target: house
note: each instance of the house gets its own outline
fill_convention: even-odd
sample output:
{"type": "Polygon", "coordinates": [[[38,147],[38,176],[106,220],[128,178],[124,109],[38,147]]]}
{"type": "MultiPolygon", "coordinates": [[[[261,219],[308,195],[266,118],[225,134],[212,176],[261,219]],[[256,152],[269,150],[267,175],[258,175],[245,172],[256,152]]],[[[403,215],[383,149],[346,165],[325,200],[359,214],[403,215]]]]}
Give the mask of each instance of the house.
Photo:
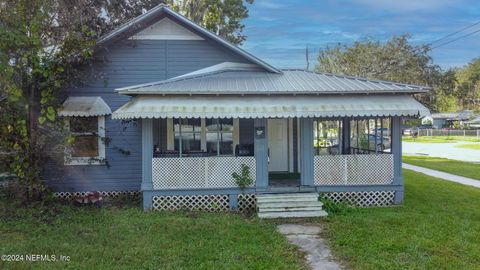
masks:
{"type": "Polygon", "coordinates": [[[465,121],[467,121],[473,117],[473,111],[469,110],[462,110],[464,111],[460,111],[452,113],[434,113],[429,116],[425,117],[422,120],[422,124],[425,120],[426,121],[430,122],[434,128],[439,128],[437,129],[443,128],[452,127],[457,124],[462,126],[463,125],[465,121]]]}
{"type": "Polygon", "coordinates": [[[347,200],[364,206],[402,203],[404,190],[401,166],[401,140],[400,121],[402,117],[421,117],[430,113],[411,95],[428,91],[427,87],[299,70],[281,70],[237,47],[181,16],[164,5],[160,5],[115,30],[98,41],[95,55],[101,61],[93,67],[84,84],[69,90],[61,114],[76,138],[72,153],[66,154],[65,164],[48,169],[48,182],[60,197],[95,190],[111,196],[124,192],[142,192],[144,209],[198,208],[214,211],[252,207],[261,194],[290,194],[292,199],[297,194],[323,193],[334,201],[347,200]],[[231,174],[239,171],[246,164],[254,183],[240,189],[231,174]]]}
{"type": "Polygon", "coordinates": [[[466,125],[470,128],[478,128],[476,129],[480,128],[480,116],[478,116],[470,120],[465,122],[466,125]]]}

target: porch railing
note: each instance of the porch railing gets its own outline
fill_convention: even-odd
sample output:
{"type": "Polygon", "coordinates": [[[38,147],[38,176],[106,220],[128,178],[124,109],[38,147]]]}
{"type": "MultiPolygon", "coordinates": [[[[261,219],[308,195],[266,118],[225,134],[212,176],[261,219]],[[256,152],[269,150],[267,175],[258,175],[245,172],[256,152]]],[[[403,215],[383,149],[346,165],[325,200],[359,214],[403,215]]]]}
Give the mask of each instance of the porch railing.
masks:
{"type": "Polygon", "coordinates": [[[363,155],[336,155],[314,156],[314,181],[315,185],[376,185],[391,184],[393,180],[394,169],[393,168],[393,154],[365,154],[363,155]]]}
{"type": "MultiPolygon", "coordinates": [[[[158,190],[173,189],[191,189],[214,188],[234,188],[238,187],[233,179],[232,174],[234,171],[240,173],[242,164],[247,165],[250,169],[250,176],[255,180],[256,165],[255,158],[250,156],[236,157],[216,157],[186,157],[152,158],[152,176],[153,188],[158,190]]],[[[255,181],[252,185],[254,187],[255,181]]]]}

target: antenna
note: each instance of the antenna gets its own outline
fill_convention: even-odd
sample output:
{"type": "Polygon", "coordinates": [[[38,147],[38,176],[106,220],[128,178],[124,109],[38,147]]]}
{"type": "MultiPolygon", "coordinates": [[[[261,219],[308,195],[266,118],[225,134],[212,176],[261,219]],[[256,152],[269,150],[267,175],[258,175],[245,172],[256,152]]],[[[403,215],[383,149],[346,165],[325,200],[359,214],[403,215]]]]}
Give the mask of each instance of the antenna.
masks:
{"type": "Polygon", "coordinates": [[[306,55],[305,55],[306,57],[306,69],[308,72],[309,68],[309,52],[308,43],[306,46],[306,53],[305,51],[306,55]]]}

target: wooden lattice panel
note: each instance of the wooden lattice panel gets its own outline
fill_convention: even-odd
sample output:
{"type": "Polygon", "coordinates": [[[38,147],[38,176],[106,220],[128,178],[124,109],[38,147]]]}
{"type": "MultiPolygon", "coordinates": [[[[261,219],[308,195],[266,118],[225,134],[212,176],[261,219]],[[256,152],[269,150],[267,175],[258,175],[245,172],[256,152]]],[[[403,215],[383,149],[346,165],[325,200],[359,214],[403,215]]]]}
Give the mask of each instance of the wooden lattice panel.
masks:
{"type": "Polygon", "coordinates": [[[337,155],[315,156],[314,159],[314,181],[315,185],[360,185],[391,184],[393,180],[393,154],[372,154],[370,155],[337,155]]]}
{"type": "Polygon", "coordinates": [[[237,208],[239,212],[255,212],[256,210],[256,198],[255,194],[239,194],[238,197],[238,204],[237,208]]]}
{"type": "MultiPolygon", "coordinates": [[[[99,193],[103,196],[101,197],[112,198],[118,198],[119,196],[123,196],[128,195],[132,196],[140,194],[140,192],[138,191],[99,191],[99,193]]],[[[78,197],[85,196],[87,192],[54,192],[53,194],[54,198],[56,198],[62,200],[72,200],[78,197]]]]}
{"type": "MultiPolygon", "coordinates": [[[[233,188],[237,187],[231,173],[236,172],[240,173],[242,164],[247,165],[250,169],[250,176],[255,179],[256,164],[254,157],[186,157],[184,158],[153,158],[152,169],[152,180],[154,189],[189,189],[212,188],[233,188]]],[[[253,182],[252,186],[256,185],[253,182]]]]}
{"type": "Polygon", "coordinates": [[[172,195],[170,196],[154,196],[152,203],[153,209],[162,211],[169,210],[184,210],[199,211],[218,212],[229,211],[229,195],[172,195]]]}
{"type": "Polygon", "coordinates": [[[364,192],[334,192],[324,193],[320,196],[325,197],[336,203],[343,202],[361,207],[378,206],[387,206],[393,204],[394,202],[395,191],[368,191],[364,192]]]}

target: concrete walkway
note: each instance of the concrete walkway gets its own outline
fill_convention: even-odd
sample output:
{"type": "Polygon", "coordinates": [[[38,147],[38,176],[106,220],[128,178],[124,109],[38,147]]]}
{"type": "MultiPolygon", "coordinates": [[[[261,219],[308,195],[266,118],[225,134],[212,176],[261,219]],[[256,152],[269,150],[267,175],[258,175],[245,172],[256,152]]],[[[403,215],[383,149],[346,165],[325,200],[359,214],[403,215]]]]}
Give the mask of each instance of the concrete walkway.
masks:
{"type": "Polygon", "coordinates": [[[476,150],[460,148],[458,146],[465,144],[480,144],[480,143],[470,142],[443,143],[430,143],[408,142],[402,142],[402,153],[409,155],[420,155],[445,158],[463,161],[472,162],[480,162],[480,151],[476,150]]]}
{"type": "Polygon", "coordinates": [[[299,247],[303,252],[307,253],[306,259],[311,269],[318,270],[337,270],[342,269],[340,265],[332,259],[330,250],[319,236],[321,228],[317,226],[309,226],[293,224],[283,224],[277,226],[277,231],[284,235],[285,235],[289,242],[299,247]]]}
{"type": "Polygon", "coordinates": [[[434,177],[458,183],[475,187],[480,188],[480,181],[478,180],[473,179],[456,175],[439,171],[426,168],[403,163],[403,164],[402,168],[411,170],[425,174],[434,177]]]}

